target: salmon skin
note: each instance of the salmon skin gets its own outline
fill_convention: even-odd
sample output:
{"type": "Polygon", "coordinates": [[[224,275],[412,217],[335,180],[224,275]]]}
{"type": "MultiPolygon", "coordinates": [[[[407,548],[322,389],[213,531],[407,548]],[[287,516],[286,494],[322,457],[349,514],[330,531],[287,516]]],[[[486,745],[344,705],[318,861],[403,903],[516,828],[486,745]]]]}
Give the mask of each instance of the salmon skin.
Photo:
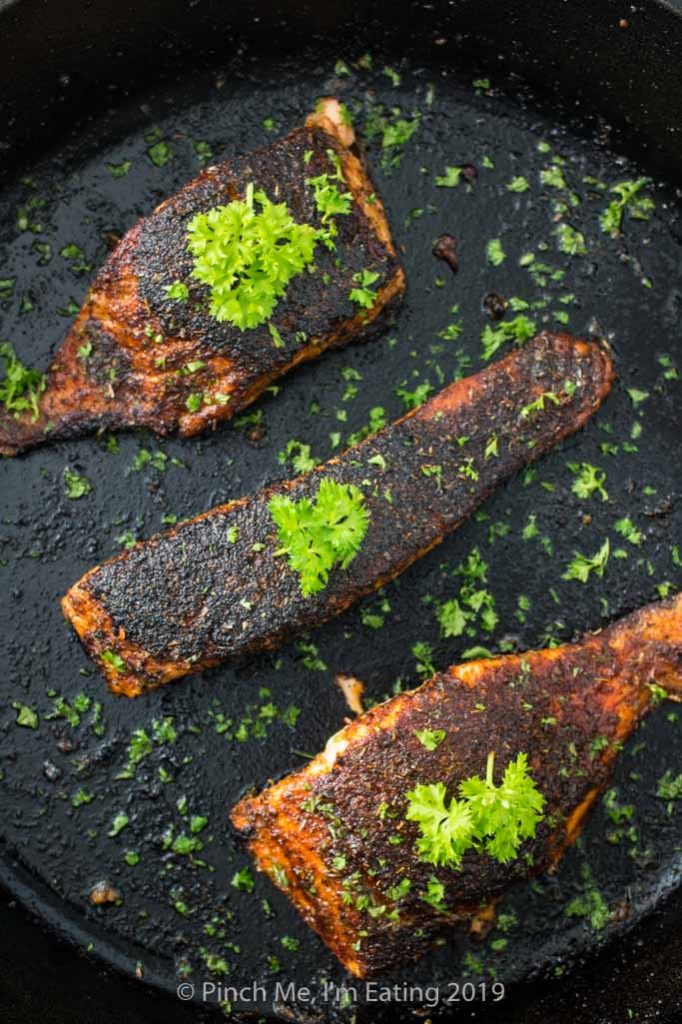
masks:
{"type": "Polygon", "coordinates": [[[364,714],[331,738],[325,750],[302,770],[241,801],[231,812],[232,823],[247,840],[257,864],[283,891],[349,972],[360,977],[381,973],[416,958],[457,928],[463,929],[486,908],[489,919],[495,903],[513,883],[552,868],[579,833],[589,809],[608,782],[617,752],[653,701],[651,683],[668,689],[678,700],[682,691],[682,594],[629,615],[602,632],[562,647],[463,663],[437,675],[417,689],[398,696],[364,714]],[[532,777],[546,799],[545,816],[533,838],[525,840],[516,859],[503,865],[485,853],[466,852],[459,871],[423,862],[415,848],[419,826],[405,819],[406,793],[419,784],[444,783],[449,798],[462,778],[485,775],[487,756],[494,750],[499,773],[521,751],[527,753],[532,777]],[[441,730],[446,735],[435,750],[428,750],[415,735],[423,730],[441,730]],[[423,899],[434,879],[444,886],[439,908],[423,899]]]}
{"type": "Polygon", "coordinates": [[[76,438],[96,430],[145,427],[160,435],[194,436],[246,407],[273,381],[297,364],[314,358],[324,350],[378,330],[404,291],[404,273],[397,259],[386,216],[337,100],[325,99],[301,127],[265,149],[207,169],[130,230],[106,260],[49,371],[35,421],[30,412],[15,416],[0,407],[0,454],[13,455],[51,439],[76,438]],[[330,252],[319,242],[315,252],[316,273],[304,272],[292,279],[270,320],[280,334],[275,341],[267,323],[244,332],[227,322],[219,322],[208,312],[208,288],[191,277],[192,261],[186,247],[187,225],[194,215],[243,197],[247,184],[263,190],[273,202],[285,202],[297,222],[321,225],[312,190],[306,180],[326,173],[333,177],[337,160],[345,180],[338,188],[353,195],[349,214],[336,216],[336,251],[330,252]],[[354,275],[365,269],[378,275],[371,288],[377,295],[370,308],[362,310],[349,299],[354,275]],[[187,302],[168,297],[166,288],[179,280],[190,288],[187,302]]]}
{"type": "Polygon", "coordinates": [[[89,571],[63,598],[62,606],[88,653],[99,665],[113,690],[131,696],[176,678],[245,654],[266,650],[339,614],[354,601],[386,583],[457,528],[499,484],[581,426],[600,405],[612,384],[613,368],[608,352],[597,343],[580,341],[565,334],[545,333],[475,375],[451,384],[415,411],[309,473],[216,508],[182,524],[89,571]],[[276,528],[267,505],[275,494],[314,498],[322,478],[360,487],[370,514],[369,528],[357,556],[347,569],[333,571],[326,589],[308,598],[302,595],[298,577],[279,552],[276,528]]]}

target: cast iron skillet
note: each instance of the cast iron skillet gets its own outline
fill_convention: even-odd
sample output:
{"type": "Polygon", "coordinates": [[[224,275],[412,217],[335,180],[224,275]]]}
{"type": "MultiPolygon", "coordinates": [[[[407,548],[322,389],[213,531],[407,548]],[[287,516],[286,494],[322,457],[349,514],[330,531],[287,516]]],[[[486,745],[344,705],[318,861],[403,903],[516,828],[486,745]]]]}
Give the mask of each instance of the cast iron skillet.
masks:
{"type": "MultiPolygon", "coordinates": [[[[422,118],[399,168],[384,170],[376,140],[368,151],[409,271],[410,295],[389,342],[333,354],[286,380],[279,394],[259,404],[264,418],[191,444],[125,436],[115,457],[95,440],[55,447],[2,466],[2,629],[5,647],[1,732],[3,833],[2,881],[14,898],[82,951],[77,957],[29,922],[7,897],[1,942],[10,1019],[34,1021],[44,1009],[37,978],[62,965],[63,1019],[198,1019],[216,1010],[180,1004],[164,995],[182,977],[209,978],[221,956],[232,964],[227,984],[246,977],[344,980],[332,959],[263,878],[252,895],[235,891],[230,878],[249,861],[226,829],[226,810],[243,789],[294,768],[341,724],[346,709],[331,681],[334,670],[353,671],[366,680],[371,700],[418,681],[411,646],[427,640],[438,666],[458,660],[464,645],[440,642],[429,602],[452,596],[452,569],[476,545],[487,560],[501,623],[496,633],[466,642],[528,646],[572,636],[656,597],[656,583],[680,584],[669,550],[679,533],[679,468],[664,452],[680,435],[679,392],[659,361],[662,354],[680,363],[679,216],[674,188],[680,179],[682,95],[676,61],[682,34],[677,16],[653,2],[637,10],[566,2],[550,14],[543,3],[487,4],[258,5],[227,13],[221,4],[75,5],[46,10],[24,1],[0,11],[0,116],[4,125],[0,233],[4,269],[18,280],[0,303],[2,329],[26,358],[45,365],[68,320],[54,314],[82,297],[89,276],[60,251],[75,242],[98,264],[109,238],[198,170],[195,141],[208,141],[217,159],[267,141],[270,116],[282,132],[300,121],[316,95],[333,89],[354,106],[361,129],[379,103],[422,118]],[[278,657],[215,672],[134,703],[116,701],[104,692],[59,615],[55,598],[86,568],[117,550],[119,537],[149,536],[169,513],[185,516],[289,472],[275,456],[295,436],[327,458],[331,433],[358,430],[380,404],[391,419],[402,409],[393,385],[407,388],[479,362],[480,299],[490,289],[535,298],[548,289],[554,301],[536,315],[552,317],[560,295],[572,290],[570,329],[612,338],[622,382],[598,421],[541,464],[536,481],[516,481],[486,506],[487,519],[471,523],[385,593],[391,607],[381,631],[366,623],[380,609],[373,599],[310,638],[318,653],[292,645],[278,657]],[[566,275],[555,289],[531,283],[515,256],[552,237],[551,201],[536,184],[547,159],[537,142],[566,157],[566,174],[583,200],[576,221],[591,245],[588,259],[547,256],[566,275]],[[584,178],[613,182],[646,171],[654,176],[657,211],[649,225],[630,224],[617,245],[600,235],[596,217],[608,198],[584,178]],[[589,552],[624,514],[642,527],[646,544],[586,588],[557,582],[575,547],[589,552]],[[201,856],[213,872],[162,852],[163,831],[183,828],[182,796],[192,812],[210,817],[201,856]],[[177,742],[157,745],[133,780],[116,781],[132,731],[166,717],[175,723],[177,742]],[[277,715],[265,739],[229,743],[217,728],[225,717],[257,719],[271,703],[303,709],[295,732],[277,715]],[[612,501],[584,506],[571,493],[566,461],[603,463],[612,501]],[[60,695],[71,701],[80,691],[102,703],[105,732],[92,730],[92,705],[76,727],[50,715],[60,695]],[[456,279],[429,255],[433,237],[444,229],[458,234],[464,258],[456,279]],[[450,162],[480,169],[472,190],[433,191],[432,179],[450,162]],[[121,890],[123,905],[94,912],[86,903],[89,887],[104,878],[121,890]],[[66,464],[89,476],[95,490],[79,503],[64,499],[62,473],[66,464]],[[160,127],[175,156],[158,169],[145,156],[152,127],[160,127]],[[554,544],[552,560],[519,536],[531,515],[554,544]],[[16,210],[38,195],[48,204],[28,209],[43,231],[16,234],[16,210]],[[14,700],[39,708],[42,723],[36,732],[15,726],[14,700]],[[509,256],[501,270],[486,266],[482,247],[499,235],[509,256]],[[515,174],[528,174],[534,189],[518,199],[504,187],[515,174]],[[450,350],[438,336],[454,316],[466,330],[450,350]],[[627,390],[650,391],[644,409],[634,409],[627,390]],[[106,167],[130,159],[130,174],[115,179],[106,167]],[[106,835],[122,810],[130,822],[118,836],[106,835]],[[531,611],[519,616],[519,594],[530,597],[531,611]],[[142,853],[134,869],[123,861],[129,850],[142,853]],[[294,954],[280,943],[284,935],[300,943],[294,954]],[[138,966],[149,986],[128,979],[138,966]],[[135,471],[142,448],[153,460],[135,471]],[[49,240],[50,258],[31,243],[49,240]]],[[[587,1020],[676,1019],[681,974],[675,956],[679,907],[675,817],[655,795],[658,778],[680,761],[679,728],[661,707],[621,758],[616,781],[619,804],[633,804],[638,837],[605,842],[615,823],[601,809],[557,877],[511,898],[518,920],[506,952],[455,944],[396,977],[425,984],[495,972],[512,987],[503,1005],[452,1006],[450,1016],[532,1020],[558,1001],[587,1020]],[[602,935],[564,912],[597,884],[615,917],[602,935]]],[[[361,1019],[410,1017],[409,1005],[358,1008],[361,1019]]],[[[326,1016],[346,1019],[355,1011],[331,1006],[326,1016]]],[[[305,1019],[311,1008],[277,1008],[305,1019]]],[[[232,1012],[255,1010],[248,1000],[232,1012]]]]}

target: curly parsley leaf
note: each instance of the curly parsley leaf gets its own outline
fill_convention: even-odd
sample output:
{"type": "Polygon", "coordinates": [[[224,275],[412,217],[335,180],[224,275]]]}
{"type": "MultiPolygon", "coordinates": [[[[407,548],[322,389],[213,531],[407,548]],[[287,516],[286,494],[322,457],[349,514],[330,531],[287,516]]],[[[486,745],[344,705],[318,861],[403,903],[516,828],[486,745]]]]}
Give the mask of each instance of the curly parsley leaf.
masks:
{"type": "Polygon", "coordinates": [[[271,499],[268,508],[277,526],[281,552],[288,555],[289,567],[299,574],[301,590],[304,596],[309,596],[323,589],[327,585],[330,572],[336,568],[346,569],[355,557],[365,536],[369,522],[369,511],[365,506],[363,493],[355,486],[322,479],[314,502],[307,498],[296,501],[284,495],[276,495],[271,499]]]}
{"type": "Polygon", "coordinates": [[[319,237],[323,244],[330,250],[334,250],[336,246],[334,240],[337,234],[337,227],[334,221],[335,216],[350,214],[352,196],[351,192],[340,192],[336,182],[345,183],[339,156],[332,150],[328,150],[327,155],[335,169],[335,174],[324,173],[312,178],[308,178],[307,182],[313,189],[315,203],[322,225],[319,237]]]}
{"type": "Polygon", "coordinates": [[[643,535],[641,531],[637,528],[632,520],[628,517],[624,517],[614,522],[614,528],[617,533],[634,546],[638,546],[642,544],[643,535]]]}
{"type": "Polygon", "coordinates": [[[566,223],[562,223],[556,226],[555,233],[557,237],[559,250],[569,255],[579,256],[587,254],[587,248],[584,235],[578,230],[566,223]]]}
{"type": "Polygon", "coordinates": [[[473,820],[468,804],[453,797],[448,803],[446,799],[446,788],[443,782],[417,786],[406,795],[409,803],[406,819],[418,823],[421,835],[417,842],[417,850],[424,861],[437,865],[459,865],[464,854],[473,844],[473,820]]]}
{"type": "Polygon", "coordinates": [[[452,599],[443,603],[439,608],[436,614],[436,617],[441,628],[443,637],[448,638],[461,636],[465,628],[469,618],[469,614],[463,610],[457,599],[452,599]]]}
{"type": "Polygon", "coordinates": [[[23,727],[34,729],[38,729],[39,723],[38,713],[27,705],[17,701],[12,703],[12,707],[17,711],[16,724],[23,727]]]}

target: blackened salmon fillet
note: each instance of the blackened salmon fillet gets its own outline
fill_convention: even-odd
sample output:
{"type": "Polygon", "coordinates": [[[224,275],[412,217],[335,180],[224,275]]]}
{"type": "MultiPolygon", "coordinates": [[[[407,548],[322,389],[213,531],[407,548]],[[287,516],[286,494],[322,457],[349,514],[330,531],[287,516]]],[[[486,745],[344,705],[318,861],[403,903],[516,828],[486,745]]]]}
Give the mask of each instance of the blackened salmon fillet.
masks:
{"type": "Polygon", "coordinates": [[[682,594],[627,616],[603,631],[562,647],[467,662],[437,675],[415,690],[401,694],[354,720],[329,740],[326,749],[296,773],[239,802],[232,811],[232,823],[247,840],[258,866],[277,884],[350,972],[360,977],[384,972],[420,956],[453,929],[464,930],[486,908],[490,909],[512,884],[554,867],[580,832],[590,808],[609,781],[617,752],[664,687],[677,700],[682,694],[682,594]],[[545,798],[544,817],[532,838],[525,839],[516,858],[502,864],[484,851],[467,851],[458,870],[425,862],[416,847],[419,825],[406,819],[407,793],[420,785],[443,783],[449,796],[457,795],[459,782],[473,775],[485,776],[489,754],[495,753],[495,782],[519,752],[526,752],[533,780],[545,798]],[[425,746],[419,735],[443,735],[437,746],[425,746]]]}
{"type": "Polygon", "coordinates": [[[404,273],[397,259],[384,209],[337,100],[322,100],[303,126],[271,145],[246,156],[208,168],[127,232],[100,270],[48,374],[36,417],[30,411],[15,415],[0,407],[0,454],[13,455],[51,439],[77,438],[94,430],[145,427],[160,435],[193,436],[244,408],[272,382],[297,364],[314,358],[324,350],[378,330],[404,291],[404,273]],[[290,281],[269,322],[243,331],[226,321],[220,322],[209,313],[208,287],[192,277],[192,258],[187,249],[187,226],[194,216],[243,197],[247,186],[262,189],[273,203],[285,202],[295,221],[321,227],[310,179],[327,173],[334,177],[338,168],[344,178],[339,191],[352,196],[349,213],[335,217],[335,251],[316,245],[315,272],[301,272],[290,281]],[[363,309],[350,299],[355,274],[374,274],[371,302],[363,309]],[[166,290],[179,280],[190,289],[186,302],[170,297],[166,290]]]}
{"type": "Polygon", "coordinates": [[[582,425],[604,400],[614,376],[609,352],[598,343],[577,340],[566,334],[545,333],[474,375],[451,384],[421,406],[374,435],[308,473],[208,511],[89,571],[63,598],[62,607],[90,656],[97,662],[114,691],[132,696],[176,678],[245,654],[272,649],[289,638],[333,618],[358,599],[395,577],[462,523],[496,487],[582,425]],[[298,577],[282,555],[269,504],[274,495],[314,499],[323,479],[359,487],[370,515],[367,535],[350,567],[333,571],[325,590],[303,597],[298,577]]]}

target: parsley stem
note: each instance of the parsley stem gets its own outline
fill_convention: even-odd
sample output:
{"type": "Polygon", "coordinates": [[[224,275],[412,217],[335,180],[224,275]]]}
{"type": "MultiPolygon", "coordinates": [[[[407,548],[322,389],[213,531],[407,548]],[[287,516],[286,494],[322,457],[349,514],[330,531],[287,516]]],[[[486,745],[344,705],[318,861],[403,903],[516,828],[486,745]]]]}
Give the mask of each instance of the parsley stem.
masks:
{"type": "Polygon", "coordinates": [[[495,756],[495,752],[491,751],[488,756],[487,760],[486,777],[486,781],[488,785],[492,787],[494,785],[493,778],[494,764],[495,756]]]}

